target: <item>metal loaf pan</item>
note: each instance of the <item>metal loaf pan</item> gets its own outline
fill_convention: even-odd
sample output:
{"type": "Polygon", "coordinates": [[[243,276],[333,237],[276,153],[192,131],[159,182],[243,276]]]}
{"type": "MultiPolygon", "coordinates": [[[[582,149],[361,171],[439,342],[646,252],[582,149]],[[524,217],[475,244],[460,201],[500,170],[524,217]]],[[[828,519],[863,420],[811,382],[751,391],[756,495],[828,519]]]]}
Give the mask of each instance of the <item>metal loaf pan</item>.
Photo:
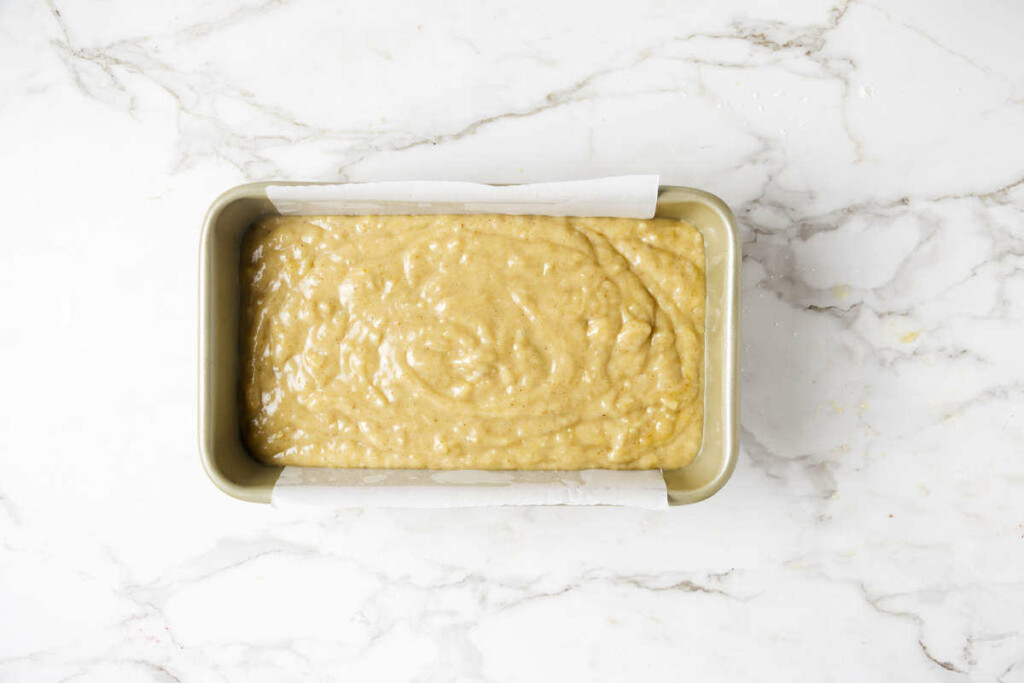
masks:
{"type": "MultiPolygon", "coordinates": [[[[247,452],[240,437],[237,395],[238,379],[239,252],[242,236],[257,220],[278,213],[267,196],[267,186],[306,185],[311,183],[263,182],[233,187],[215,200],[206,214],[201,237],[199,304],[199,445],[203,465],[212,482],[227,494],[246,501],[268,503],[282,468],[268,466],[254,460],[247,452]]],[[[683,220],[695,226],[704,236],[706,251],[707,308],[704,377],[705,414],[702,449],[693,462],[683,469],[663,471],[671,506],[698,502],[716,493],[731,476],[737,459],[739,412],[738,377],[739,267],[740,253],[736,226],[730,210],[718,197],[706,192],[686,187],[662,186],[659,191],[656,216],[683,220]]]]}

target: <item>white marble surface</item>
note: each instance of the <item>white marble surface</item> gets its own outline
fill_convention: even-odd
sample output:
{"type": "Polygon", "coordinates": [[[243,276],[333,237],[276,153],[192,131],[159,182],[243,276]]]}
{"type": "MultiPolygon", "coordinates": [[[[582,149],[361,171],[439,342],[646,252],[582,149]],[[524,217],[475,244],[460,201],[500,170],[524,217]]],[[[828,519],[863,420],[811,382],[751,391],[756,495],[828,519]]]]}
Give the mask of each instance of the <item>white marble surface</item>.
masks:
{"type": "Polygon", "coordinates": [[[3,318],[0,328],[0,681],[679,681],[1024,681],[1024,4],[1016,0],[755,3],[352,0],[343,2],[9,0],[0,5],[0,178],[4,208],[0,248],[3,318]],[[621,509],[488,509],[465,511],[284,511],[230,500],[205,480],[196,449],[197,253],[201,214],[220,190],[248,179],[384,179],[551,180],[634,172],[660,172],[665,182],[709,188],[733,205],[743,228],[743,453],[733,481],[710,502],[661,513],[621,509]]]}

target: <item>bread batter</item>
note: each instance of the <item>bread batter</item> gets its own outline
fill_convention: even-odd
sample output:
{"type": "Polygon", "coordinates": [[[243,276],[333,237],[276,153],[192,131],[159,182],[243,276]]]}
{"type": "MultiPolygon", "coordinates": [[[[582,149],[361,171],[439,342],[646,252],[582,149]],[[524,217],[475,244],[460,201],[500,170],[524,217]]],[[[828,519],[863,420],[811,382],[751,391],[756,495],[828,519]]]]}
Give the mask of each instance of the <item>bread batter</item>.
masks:
{"type": "Polygon", "coordinates": [[[242,247],[241,398],[243,434],[254,456],[270,464],[332,467],[478,469],[679,468],[689,463],[699,450],[702,436],[702,387],[705,292],[703,240],[696,228],[676,220],[487,215],[310,217],[268,217],[249,232],[242,247]]]}

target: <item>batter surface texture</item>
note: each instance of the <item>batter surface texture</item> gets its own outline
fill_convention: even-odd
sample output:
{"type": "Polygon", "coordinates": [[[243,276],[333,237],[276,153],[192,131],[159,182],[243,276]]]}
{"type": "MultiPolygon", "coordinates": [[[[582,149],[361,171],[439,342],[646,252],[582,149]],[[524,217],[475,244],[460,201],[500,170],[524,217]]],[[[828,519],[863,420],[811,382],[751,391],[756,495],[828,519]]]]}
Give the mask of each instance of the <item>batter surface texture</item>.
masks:
{"type": "Polygon", "coordinates": [[[703,240],[696,228],[676,220],[485,215],[438,216],[312,216],[267,218],[248,232],[242,247],[241,402],[243,436],[252,454],[269,464],[331,467],[473,469],[677,468],[688,464],[699,451],[702,434],[705,293],[703,240]]]}

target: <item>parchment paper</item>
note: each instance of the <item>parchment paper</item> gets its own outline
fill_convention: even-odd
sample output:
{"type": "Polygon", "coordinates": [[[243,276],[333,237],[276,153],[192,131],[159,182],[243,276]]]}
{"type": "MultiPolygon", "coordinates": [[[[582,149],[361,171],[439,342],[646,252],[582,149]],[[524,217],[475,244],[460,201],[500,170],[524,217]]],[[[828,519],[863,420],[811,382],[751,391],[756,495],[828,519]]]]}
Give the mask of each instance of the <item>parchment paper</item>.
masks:
{"type": "MultiPolygon", "coordinates": [[[[648,508],[667,508],[667,490],[660,470],[634,471],[589,470],[580,472],[387,470],[285,467],[271,495],[276,506],[309,505],[340,507],[394,507],[427,508],[514,505],[617,505],[648,508]]],[[[499,186],[474,183],[425,181],[311,185],[269,185],[267,196],[282,215],[319,215],[493,213],[568,216],[601,216],[651,218],[655,213],[659,183],[657,175],[639,175],[581,181],[499,186]]]]}

